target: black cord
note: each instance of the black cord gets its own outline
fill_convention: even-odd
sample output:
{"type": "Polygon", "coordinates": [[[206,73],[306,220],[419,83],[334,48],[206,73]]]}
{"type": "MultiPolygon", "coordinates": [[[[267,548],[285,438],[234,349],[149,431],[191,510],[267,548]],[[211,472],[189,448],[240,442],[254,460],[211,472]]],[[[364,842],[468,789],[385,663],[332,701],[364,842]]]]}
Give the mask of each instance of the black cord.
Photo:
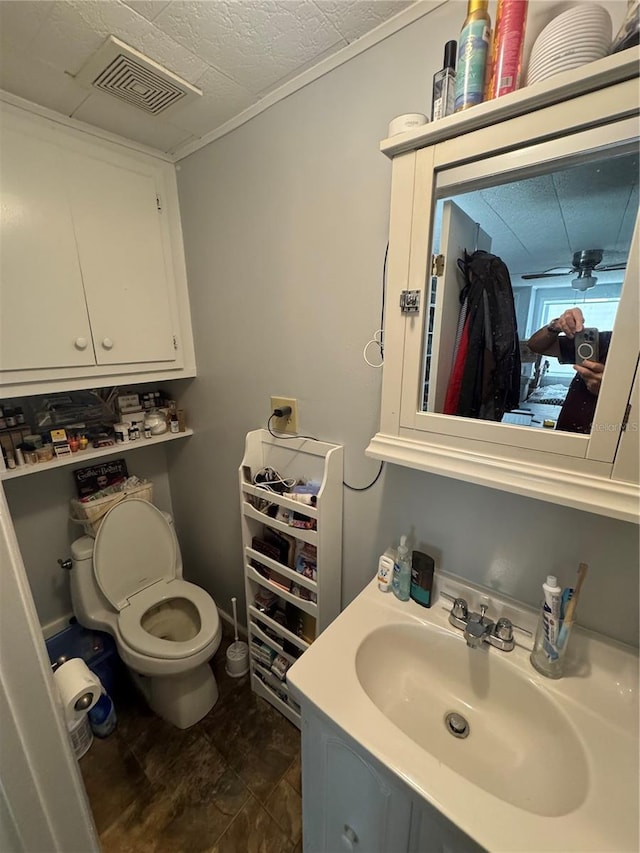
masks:
{"type": "Polygon", "coordinates": [[[381,331],[381,339],[379,343],[379,349],[381,358],[384,359],[384,317],[385,299],[386,285],[387,269],[389,246],[389,242],[387,242],[383,263],[382,286],[381,314],[380,325],[379,327],[381,331]]]}
{"type": "Polygon", "coordinates": [[[381,461],[379,469],[374,479],[367,486],[361,487],[354,487],[343,481],[343,486],[352,491],[361,492],[366,491],[374,486],[377,481],[381,475],[383,468],[384,464],[384,460],[381,461]]]}
{"type": "Polygon", "coordinates": [[[288,434],[286,435],[273,432],[271,425],[272,419],[277,416],[273,413],[269,418],[267,424],[267,429],[272,436],[276,438],[281,440],[294,439],[307,439],[315,441],[320,441],[315,437],[307,435],[293,434],[288,434]]]}
{"type": "MultiPolygon", "coordinates": [[[[280,440],[295,439],[307,439],[315,441],[320,441],[316,437],[305,435],[301,435],[297,434],[293,435],[283,435],[275,433],[271,428],[271,421],[277,415],[273,414],[269,418],[267,424],[267,429],[272,436],[280,440]]],[[[382,472],[385,461],[381,461],[379,469],[374,479],[367,486],[361,487],[352,486],[343,480],[343,486],[352,491],[361,492],[365,491],[373,487],[378,480],[382,472]]]]}

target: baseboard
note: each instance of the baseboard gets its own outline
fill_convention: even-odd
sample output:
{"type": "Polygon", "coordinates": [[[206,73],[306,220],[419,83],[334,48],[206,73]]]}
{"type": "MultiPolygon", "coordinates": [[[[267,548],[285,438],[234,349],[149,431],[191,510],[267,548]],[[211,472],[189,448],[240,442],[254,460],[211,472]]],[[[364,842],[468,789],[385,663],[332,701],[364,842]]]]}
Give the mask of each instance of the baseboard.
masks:
{"type": "Polygon", "coordinates": [[[56,634],[68,627],[70,622],[74,615],[71,611],[69,613],[40,627],[41,629],[45,640],[48,640],[56,634]]]}

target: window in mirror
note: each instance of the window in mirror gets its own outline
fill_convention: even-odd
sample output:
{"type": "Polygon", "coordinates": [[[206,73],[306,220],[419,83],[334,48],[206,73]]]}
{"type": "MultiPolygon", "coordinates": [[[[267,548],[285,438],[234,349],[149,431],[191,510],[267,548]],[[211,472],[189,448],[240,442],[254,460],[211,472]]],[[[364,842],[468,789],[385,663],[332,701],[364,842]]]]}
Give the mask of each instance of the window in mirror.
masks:
{"type": "Polygon", "coordinates": [[[638,209],[638,155],[635,145],[588,154],[568,164],[554,164],[544,174],[539,166],[520,170],[517,181],[501,175],[454,185],[443,172],[436,180],[432,252],[446,256],[444,276],[430,278],[429,310],[425,313],[422,410],[497,421],[540,429],[546,428],[589,433],[625,273],[626,262],[638,209]],[[479,298],[470,298],[485,268],[464,261],[472,257],[488,263],[477,250],[499,257],[511,284],[494,292],[483,284],[479,298]],[[563,316],[596,331],[579,351],[593,356],[583,368],[573,366],[579,360],[571,328],[558,332],[554,322],[563,316]],[[474,334],[495,346],[496,336],[501,339],[502,353],[475,341],[474,334]],[[469,406],[468,394],[476,395],[469,406]],[[469,353],[481,353],[470,360],[469,353]]]}

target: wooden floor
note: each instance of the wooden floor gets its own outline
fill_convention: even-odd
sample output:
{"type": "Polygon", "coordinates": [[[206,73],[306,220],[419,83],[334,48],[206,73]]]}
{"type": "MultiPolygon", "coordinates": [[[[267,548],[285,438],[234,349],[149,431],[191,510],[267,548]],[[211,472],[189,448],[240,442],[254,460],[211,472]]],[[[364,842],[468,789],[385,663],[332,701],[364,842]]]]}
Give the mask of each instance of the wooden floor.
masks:
{"type": "Polygon", "coordinates": [[[154,716],[132,689],[122,689],[115,697],[119,726],[108,739],[96,740],[79,762],[104,853],[241,853],[302,853],[300,754],[300,735],[297,729],[271,706],[251,692],[247,677],[231,680],[224,671],[225,651],[233,638],[225,624],[222,643],[212,665],[221,691],[217,704],[203,721],[183,732],[154,716]]]}

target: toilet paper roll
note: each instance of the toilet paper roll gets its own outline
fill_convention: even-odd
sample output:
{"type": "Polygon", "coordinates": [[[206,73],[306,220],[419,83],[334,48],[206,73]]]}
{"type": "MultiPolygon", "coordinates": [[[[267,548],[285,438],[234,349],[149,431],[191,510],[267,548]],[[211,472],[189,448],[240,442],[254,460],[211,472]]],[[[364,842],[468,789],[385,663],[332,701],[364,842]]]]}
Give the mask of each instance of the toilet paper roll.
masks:
{"type": "Polygon", "coordinates": [[[99,678],[91,672],[84,661],[79,658],[73,658],[60,665],[54,673],[54,678],[63,705],[67,723],[71,725],[83,717],[97,702],[102,692],[102,685],[99,678]]]}

